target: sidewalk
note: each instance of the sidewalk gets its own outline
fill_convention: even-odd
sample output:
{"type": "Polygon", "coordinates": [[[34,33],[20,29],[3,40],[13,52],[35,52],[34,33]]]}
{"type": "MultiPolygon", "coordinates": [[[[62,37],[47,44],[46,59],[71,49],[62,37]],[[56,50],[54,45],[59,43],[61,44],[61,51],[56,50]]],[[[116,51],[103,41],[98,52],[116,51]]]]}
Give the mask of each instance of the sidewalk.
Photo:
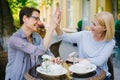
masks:
{"type": "MultiPolygon", "coordinates": [[[[60,46],[60,50],[59,48],[60,52],[60,57],[64,60],[66,60],[69,54],[70,53],[74,51],[75,52],[77,52],[77,47],[73,46],[73,44],[67,43],[63,41],[62,42],[60,46]]],[[[119,62],[118,60],[118,56],[116,56],[115,56],[113,60],[114,68],[114,73],[115,79],[113,80],[120,80],[120,75],[119,77],[120,71],[120,56],[119,58],[119,62]],[[115,58],[117,57],[117,59],[115,58]]],[[[55,34],[56,36],[56,33],[55,33],[52,39],[52,42],[50,43],[53,43],[57,41],[55,34]]]]}

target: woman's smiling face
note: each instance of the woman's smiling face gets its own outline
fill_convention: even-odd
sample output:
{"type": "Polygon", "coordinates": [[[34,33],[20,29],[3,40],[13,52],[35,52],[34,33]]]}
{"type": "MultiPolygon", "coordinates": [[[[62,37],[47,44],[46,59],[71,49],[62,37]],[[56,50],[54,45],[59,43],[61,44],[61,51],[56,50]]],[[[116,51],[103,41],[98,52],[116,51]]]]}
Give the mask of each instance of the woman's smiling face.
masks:
{"type": "Polygon", "coordinates": [[[39,26],[40,20],[40,16],[39,18],[40,14],[36,11],[33,11],[32,15],[30,16],[32,17],[28,17],[27,21],[26,19],[26,24],[27,28],[33,32],[37,31],[39,26]]]}
{"type": "Polygon", "coordinates": [[[93,34],[100,34],[104,32],[105,31],[107,30],[102,26],[100,25],[96,19],[95,18],[92,22],[91,30],[93,34]]]}

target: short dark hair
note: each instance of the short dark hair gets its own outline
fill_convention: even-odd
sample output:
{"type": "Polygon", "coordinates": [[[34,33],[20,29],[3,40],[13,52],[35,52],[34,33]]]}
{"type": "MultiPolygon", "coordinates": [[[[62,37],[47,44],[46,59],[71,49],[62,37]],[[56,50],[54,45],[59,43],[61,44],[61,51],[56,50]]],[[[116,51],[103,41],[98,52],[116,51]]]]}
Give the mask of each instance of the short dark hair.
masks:
{"type": "Polygon", "coordinates": [[[37,9],[32,7],[23,7],[20,11],[19,16],[20,22],[20,26],[24,23],[23,20],[23,16],[26,15],[27,17],[31,17],[31,16],[33,12],[33,11],[37,11],[39,13],[41,12],[37,9]]]}

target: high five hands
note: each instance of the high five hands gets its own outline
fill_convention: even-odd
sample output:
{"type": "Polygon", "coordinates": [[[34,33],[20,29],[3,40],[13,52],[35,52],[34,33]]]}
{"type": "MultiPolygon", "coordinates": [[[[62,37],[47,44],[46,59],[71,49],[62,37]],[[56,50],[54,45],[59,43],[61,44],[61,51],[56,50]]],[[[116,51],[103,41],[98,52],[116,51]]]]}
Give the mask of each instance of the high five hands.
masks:
{"type": "Polygon", "coordinates": [[[54,28],[54,29],[58,26],[60,26],[61,16],[61,12],[59,8],[60,7],[57,7],[54,14],[51,15],[51,17],[50,26],[54,28]]]}

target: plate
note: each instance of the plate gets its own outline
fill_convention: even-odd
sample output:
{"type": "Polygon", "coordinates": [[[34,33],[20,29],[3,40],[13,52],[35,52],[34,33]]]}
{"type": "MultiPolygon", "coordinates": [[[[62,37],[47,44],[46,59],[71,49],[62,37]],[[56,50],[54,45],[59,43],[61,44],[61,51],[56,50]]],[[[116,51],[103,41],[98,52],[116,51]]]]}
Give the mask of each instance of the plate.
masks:
{"type": "Polygon", "coordinates": [[[85,74],[95,71],[97,67],[95,66],[97,65],[91,64],[87,65],[83,66],[85,65],[80,65],[78,62],[77,64],[71,65],[69,68],[70,71],[77,74],[85,74]]]}
{"type": "Polygon", "coordinates": [[[45,69],[44,71],[43,68],[41,66],[36,68],[37,72],[38,72],[45,75],[54,76],[58,76],[63,75],[67,73],[67,70],[65,68],[61,68],[59,72],[59,73],[46,72],[45,73],[45,69]]]}

